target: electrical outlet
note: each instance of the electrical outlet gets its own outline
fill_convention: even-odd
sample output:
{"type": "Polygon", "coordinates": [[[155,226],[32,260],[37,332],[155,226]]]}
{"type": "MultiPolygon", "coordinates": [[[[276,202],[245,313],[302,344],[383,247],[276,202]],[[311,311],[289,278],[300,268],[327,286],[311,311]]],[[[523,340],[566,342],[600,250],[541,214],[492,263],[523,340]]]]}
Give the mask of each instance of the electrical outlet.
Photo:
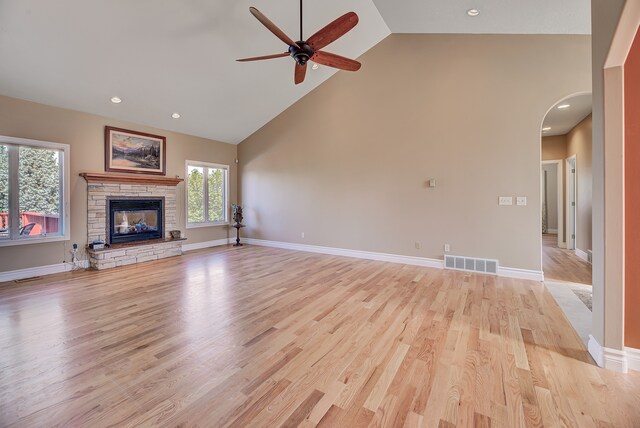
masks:
{"type": "Polygon", "coordinates": [[[419,242],[415,242],[415,249],[419,250],[420,248],[421,250],[421,243],[419,242]]]}
{"type": "Polygon", "coordinates": [[[504,206],[513,205],[513,197],[501,197],[503,196],[499,197],[499,205],[504,206]]]}
{"type": "Polygon", "coordinates": [[[444,251],[448,253],[449,251],[450,253],[450,244],[444,244],[444,251]]]}
{"type": "Polygon", "coordinates": [[[303,231],[301,234],[301,238],[305,239],[303,238],[305,238],[305,234],[303,231]]]}
{"type": "Polygon", "coordinates": [[[517,196],[516,201],[517,206],[526,206],[527,204],[527,197],[518,197],[517,196]]]}

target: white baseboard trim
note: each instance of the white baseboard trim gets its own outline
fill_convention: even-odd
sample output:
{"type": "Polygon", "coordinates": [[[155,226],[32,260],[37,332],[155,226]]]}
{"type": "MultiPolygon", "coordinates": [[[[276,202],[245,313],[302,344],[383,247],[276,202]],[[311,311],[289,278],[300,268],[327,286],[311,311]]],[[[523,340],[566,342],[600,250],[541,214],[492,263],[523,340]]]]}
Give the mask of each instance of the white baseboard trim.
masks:
{"type": "Polygon", "coordinates": [[[325,254],[373,260],[436,268],[444,268],[442,260],[431,259],[411,256],[405,256],[390,254],[328,247],[272,241],[250,238],[246,238],[245,242],[255,245],[294,250],[308,252],[325,254]]]}
{"type": "Polygon", "coordinates": [[[195,243],[183,244],[182,248],[183,252],[219,246],[226,245],[235,241],[235,238],[226,238],[222,239],[207,241],[195,243]]]}
{"type": "MultiPolygon", "coordinates": [[[[0,272],[0,282],[5,282],[53,274],[70,271],[74,269],[74,265],[71,263],[58,263],[60,264],[47,265],[4,272],[0,272]]],[[[77,262],[77,268],[88,268],[89,264],[88,260],[81,260],[77,262]]]]}
{"type": "Polygon", "coordinates": [[[544,282],[544,273],[541,271],[528,270],[515,268],[502,267],[498,267],[498,276],[520,279],[530,280],[544,282]]]}
{"type": "Polygon", "coordinates": [[[630,348],[626,347],[625,350],[627,358],[627,365],[630,370],[640,371],[640,349],[630,348]]]}
{"type": "Polygon", "coordinates": [[[589,262],[588,254],[584,251],[581,250],[577,248],[574,249],[576,256],[583,260],[587,262],[589,262]]]}
{"type": "Polygon", "coordinates": [[[600,367],[604,367],[604,354],[603,349],[596,339],[591,335],[589,335],[589,340],[587,345],[588,351],[596,363],[600,367]]]}
{"type": "MultiPolygon", "coordinates": [[[[412,265],[435,268],[444,269],[444,262],[441,260],[426,258],[373,252],[311,245],[273,241],[250,238],[245,238],[245,242],[255,245],[309,252],[373,260],[412,265]]],[[[535,271],[512,268],[498,267],[498,276],[539,281],[544,281],[544,274],[540,271],[535,271]]]]}
{"type": "Polygon", "coordinates": [[[619,350],[611,348],[607,348],[600,345],[598,341],[591,335],[589,335],[588,350],[598,366],[611,370],[623,373],[627,373],[629,368],[628,361],[629,363],[629,354],[626,350],[619,350]]]}

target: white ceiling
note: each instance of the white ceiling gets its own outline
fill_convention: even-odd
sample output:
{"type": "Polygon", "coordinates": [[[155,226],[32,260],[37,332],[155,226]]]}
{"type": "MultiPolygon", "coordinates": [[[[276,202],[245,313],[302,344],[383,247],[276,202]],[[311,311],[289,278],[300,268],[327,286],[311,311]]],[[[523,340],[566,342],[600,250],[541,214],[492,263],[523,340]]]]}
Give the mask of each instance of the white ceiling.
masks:
{"type": "MultiPolygon", "coordinates": [[[[335,73],[327,67],[308,72],[306,81],[297,87],[293,83],[294,59],[287,58],[251,63],[237,63],[237,58],[284,52],[287,48],[249,13],[249,6],[255,6],[294,39],[298,40],[298,0],[236,0],[192,0],[170,1],[144,0],[0,0],[0,94],[237,144],[335,73]],[[114,95],[125,100],[117,106],[108,101],[114,95]],[[177,121],[169,116],[177,111],[183,116],[177,121]]],[[[589,0],[536,0],[534,9],[530,0],[483,0],[481,6],[470,0],[449,1],[441,0],[405,1],[379,0],[305,0],[305,37],[348,11],[354,10],[360,17],[359,26],[325,49],[346,56],[356,58],[385,38],[392,30],[396,32],[589,33],[589,0]],[[477,18],[469,18],[464,11],[475,6],[482,12],[477,18]]]]}
{"type": "Polygon", "coordinates": [[[548,131],[543,131],[543,136],[565,135],[569,132],[578,124],[592,112],[592,93],[578,95],[562,100],[555,104],[547,114],[543,122],[543,128],[548,127],[552,128],[548,131]],[[570,105],[570,107],[565,109],[558,109],[559,105],[570,105]]]}
{"type": "Polygon", "coordinates": [[[590,14],[591,0],[427,0],[373,0],[393,33],[461,33],[518,34],[591,34],[590,14]],[[477,17],[469,17],[465,12],[470,9],[476,9],[481,12],[477,17]]]}

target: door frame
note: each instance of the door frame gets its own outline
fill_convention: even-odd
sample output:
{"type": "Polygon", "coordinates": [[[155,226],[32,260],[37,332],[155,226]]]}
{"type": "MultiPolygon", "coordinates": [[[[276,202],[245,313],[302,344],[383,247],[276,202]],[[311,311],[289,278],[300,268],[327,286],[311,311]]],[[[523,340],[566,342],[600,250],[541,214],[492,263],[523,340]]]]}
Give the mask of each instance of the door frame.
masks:
{"type": "Polygon", "coordinates": [[[566,159],[566,214],[566,248],[569,250],[575,250],[576,246],[577,236],[577,176],[578,168],[576,155],[572,155],[566,159]]]}
{"type": "MultiPolygon", "coordinates": [[[[561,158],[557,160],[549,160],[541,161],[541,165],[555,164],[557,169],[557,199],[558,213],[557,244],[559,248],[567,248],[564,239],[564,205],[563,198],[564,200],[563,171],[563,166],[564,162],[561,158]]],[[[542,187],[542,170],[541,172],[541,185],[542,187]]]]}

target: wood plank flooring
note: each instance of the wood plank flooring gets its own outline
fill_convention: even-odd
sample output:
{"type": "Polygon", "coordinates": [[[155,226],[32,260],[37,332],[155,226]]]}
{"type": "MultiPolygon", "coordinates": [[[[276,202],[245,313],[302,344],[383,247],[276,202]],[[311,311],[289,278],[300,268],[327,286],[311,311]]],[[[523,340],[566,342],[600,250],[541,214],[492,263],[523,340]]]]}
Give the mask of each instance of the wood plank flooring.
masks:
{"type": "Polygon", "coordinates": [[[592,268],[590,264],[582,259],[575,255],[574,251],[570,250],[562,249],[557,246],[557,235],[549,234],[542,234],[543,248],[543,269],[546,279],[557,281],[577,283],[580,284],[592,285],[592,268]]]}
{"type": "Polygon", "coordinates": [[[597,368],[553,299],[541,283],[253,246],[196,251],[180,257],[106,271],[59,274],[24,284],[0,284],[0,427],[125,427],[129,426],[272,427],[376,427],[557,427],[640,427],[640,374],[623,375],[597,368]]]}

